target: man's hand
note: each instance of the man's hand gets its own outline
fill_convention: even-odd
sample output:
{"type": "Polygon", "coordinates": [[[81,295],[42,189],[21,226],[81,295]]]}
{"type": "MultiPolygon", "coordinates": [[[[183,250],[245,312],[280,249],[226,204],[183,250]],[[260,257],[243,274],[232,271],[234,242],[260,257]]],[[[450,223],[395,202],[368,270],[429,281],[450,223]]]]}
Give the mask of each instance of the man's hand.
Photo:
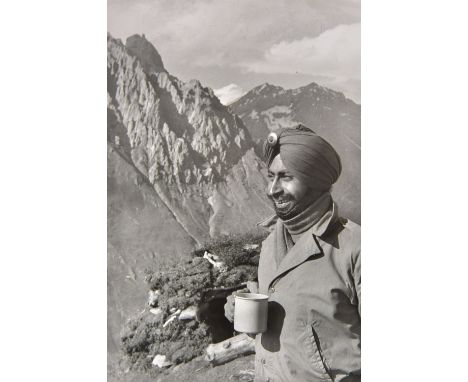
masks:
{"type": "Polygon", "coordinates": [[[249,281],[248,283],[247,281],[247,288],[233,292],[232,294],[227,297],[227,301],[225,305],[224,306],[225,317],[232,323],[234,320],[235,297],[238,293],[258,293],[258,283],[253,281],[249,281]]]}
{"type": "MultiPolygon", "coordinates": [[[[237,290],[227,297],[227,301],[225,305],[224,306],[224,314],[227,319],[232,323],[233,323],[234,319],[235,296],[237,294],[237,290]]],[[[246,291],[245,289],[238,292],[246,291]]]]}

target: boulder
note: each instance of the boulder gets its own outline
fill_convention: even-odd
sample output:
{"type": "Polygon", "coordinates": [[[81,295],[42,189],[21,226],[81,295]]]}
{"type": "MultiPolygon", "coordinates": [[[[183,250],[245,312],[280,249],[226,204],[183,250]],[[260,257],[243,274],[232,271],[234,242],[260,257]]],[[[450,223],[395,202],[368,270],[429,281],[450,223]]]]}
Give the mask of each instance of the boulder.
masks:
{"type": "Polygon", "coordinates": [[[164,355],[159,354],[155,356],[151,364],[157,367],[162,368],[168,367],[172,365],[172,362],[171,362],[167,360],[165,355],[164,355]]]}

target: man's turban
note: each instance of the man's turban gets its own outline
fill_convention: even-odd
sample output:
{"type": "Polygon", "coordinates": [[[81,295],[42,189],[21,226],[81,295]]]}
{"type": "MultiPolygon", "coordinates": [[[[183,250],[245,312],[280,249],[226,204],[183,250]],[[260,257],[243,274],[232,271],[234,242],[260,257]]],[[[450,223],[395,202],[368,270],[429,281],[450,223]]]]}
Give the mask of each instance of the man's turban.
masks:
{"type": "Polygon", "coordinates": [[[311,130],[301,124],[294,128],[283,128],[269,134],[264,144],[264,155],[268,168],[277,154],[281,154],[281,158],[285,166],[293,175],[311,188],[321,190],[327,190],[336,182],[340,175],[342,168],[340,158],[338,154],[330,144],[311,130]]]}

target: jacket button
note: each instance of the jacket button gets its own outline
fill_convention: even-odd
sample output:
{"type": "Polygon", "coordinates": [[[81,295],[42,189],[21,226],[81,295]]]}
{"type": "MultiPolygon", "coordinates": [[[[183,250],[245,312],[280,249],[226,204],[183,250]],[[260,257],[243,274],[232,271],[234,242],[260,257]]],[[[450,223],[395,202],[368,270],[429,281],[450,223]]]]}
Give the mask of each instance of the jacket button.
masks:
{"type": "Polygon", "coordinates": [[[262,365],[263,364],[267,363],[266,362],[266,361],[263,357],[261,360],[262,365]]]}

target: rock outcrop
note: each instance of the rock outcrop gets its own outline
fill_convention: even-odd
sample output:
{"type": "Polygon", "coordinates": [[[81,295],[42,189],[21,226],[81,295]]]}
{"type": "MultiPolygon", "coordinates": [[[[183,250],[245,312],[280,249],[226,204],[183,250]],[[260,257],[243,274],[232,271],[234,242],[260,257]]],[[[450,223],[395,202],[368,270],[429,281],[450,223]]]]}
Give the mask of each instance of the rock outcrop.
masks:
{"type": "Polygon", "coordinates": [[[161,59],[155,49],[144,37],[134,36],[128,38],[126,45],[108,36],[108,104],[109,116],[108,138],[119,152],[130,161],[153,187],[180,224],[198,244],[209,237],[224,233],[239,233],[254,228],[256,222],[270,212],[270,207],[264,195],[265,179],[261,162],[254,153],[254,143],[242,121],[221,104],[210,88],[205,88],[196,80],[185,83],[172,76],[165,70],[161,59]]]}
{"type": "Polygon", "coordinates": [[[254,150],[255,144],[240,118],[222,105],[211,89],[202,86],[199,81],[182,82],[167,71],[157,50],[142,36],[135,35],[128,38],[126,44],[108,35],[107,75],[108,79],[107,111],[108,115],[108,285],[109,352],[117,352],[119,333],[124,321],[145,304],[146,294],[144,280],[146,267],[156,271],[160,266],[177,263],[192,250],[209,239],[220,235],[260,231],[256,223],[274,212],[264,194],[266,186],[266,169],[254,150]]]}

